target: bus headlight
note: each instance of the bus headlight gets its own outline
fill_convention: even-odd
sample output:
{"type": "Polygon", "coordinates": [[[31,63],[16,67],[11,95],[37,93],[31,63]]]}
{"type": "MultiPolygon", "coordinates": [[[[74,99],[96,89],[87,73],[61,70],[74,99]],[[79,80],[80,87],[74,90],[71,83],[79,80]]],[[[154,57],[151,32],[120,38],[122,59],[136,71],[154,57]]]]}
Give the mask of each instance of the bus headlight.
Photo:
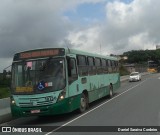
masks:
{"type": "Polygon", "coordinates": [[[11,105],[15,105],[16,103],[14,99],[13,98],[13,97],[10,98],[11,102],[11,105]]]}
{"type": "Polygon", "coordinates": [[[15,104],[15,100],[13,100],[12,99],[11,104],[15,104]]]}
{"type": "Polygon", "coordinates": [[[66,91],[64,89],[59,95],[58,100],[56,101],[60,101],[64,99],[66,95],[66,91]]]}

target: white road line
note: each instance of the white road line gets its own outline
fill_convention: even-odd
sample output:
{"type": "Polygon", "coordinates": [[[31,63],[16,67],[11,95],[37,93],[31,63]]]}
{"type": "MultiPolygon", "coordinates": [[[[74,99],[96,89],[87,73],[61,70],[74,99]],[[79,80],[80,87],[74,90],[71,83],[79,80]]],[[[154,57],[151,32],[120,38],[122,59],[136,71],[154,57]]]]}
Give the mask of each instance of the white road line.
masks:
{"type": "Polygon", "coordinates": [[[136,87],[140,85],[146,81],[149,79],[147,79],[138,84],[130,88],[116,96],[109,100],[96,107],[85,113],[81,115],[76,118],[74,118],[74,119],[70,121],[55,129],[50,132],[49,132],[44,135],[49,135],[54,132],[58,130],[64,126],[65,126],[80,118],[95,110],[100,107],[109,102],[113,100],[126,93],[127,92],[128,92],[136,87]]]}

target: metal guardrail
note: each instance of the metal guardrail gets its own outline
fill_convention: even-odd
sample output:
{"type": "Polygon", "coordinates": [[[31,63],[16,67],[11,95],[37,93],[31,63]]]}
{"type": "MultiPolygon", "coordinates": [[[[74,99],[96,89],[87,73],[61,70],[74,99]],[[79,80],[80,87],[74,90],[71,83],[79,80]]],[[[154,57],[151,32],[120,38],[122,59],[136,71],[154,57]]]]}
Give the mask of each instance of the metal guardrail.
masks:
{"type": "Polygon", "coordinates": [[[8,106],[10,103],[10,99],[8,98],[2,98],[4,99],[0,99],[0,109],[2,109],[8,107],[8,106]]]}
{"type": "Polygon", "coordinates": [[[3,98],[5,99],[0,99],[0,124],[11,120],[12,119],[10,107],[10,98],[3,98]]]}

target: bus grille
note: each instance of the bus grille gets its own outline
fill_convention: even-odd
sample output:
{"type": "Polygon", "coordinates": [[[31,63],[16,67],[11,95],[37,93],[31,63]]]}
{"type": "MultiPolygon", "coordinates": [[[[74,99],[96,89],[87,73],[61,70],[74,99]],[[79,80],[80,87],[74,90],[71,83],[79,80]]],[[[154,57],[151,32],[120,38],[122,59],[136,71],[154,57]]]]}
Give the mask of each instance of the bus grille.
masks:
{"type": "Polygon", "coordinates": [[[30,107],[41,106],[53,104],[54,102],[51,97],[51,100],[48,100],[48,97],[46,100],[46,97],[42,97],[40,98],[20,98],[19,101],[19,106],[22,107],[30,107]]]}

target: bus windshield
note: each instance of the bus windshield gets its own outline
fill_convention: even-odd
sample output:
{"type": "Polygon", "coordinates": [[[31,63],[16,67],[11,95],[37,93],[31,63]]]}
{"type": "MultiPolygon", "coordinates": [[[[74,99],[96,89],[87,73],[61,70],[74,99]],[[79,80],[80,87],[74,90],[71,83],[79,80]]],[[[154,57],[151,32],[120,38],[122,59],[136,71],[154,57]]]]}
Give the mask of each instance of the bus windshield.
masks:
{"type": "Polygon", "coordinates": [[[43,93],[60,90],[64,88],[66,84],[64,63],[64,59],[62,58],[47,58],[49,59],[33,60],[28,60],[20,62],[17,62],[13,63],[12,72],[12,85],[13,93],[18,94],[26,94],[43,93]]]}

